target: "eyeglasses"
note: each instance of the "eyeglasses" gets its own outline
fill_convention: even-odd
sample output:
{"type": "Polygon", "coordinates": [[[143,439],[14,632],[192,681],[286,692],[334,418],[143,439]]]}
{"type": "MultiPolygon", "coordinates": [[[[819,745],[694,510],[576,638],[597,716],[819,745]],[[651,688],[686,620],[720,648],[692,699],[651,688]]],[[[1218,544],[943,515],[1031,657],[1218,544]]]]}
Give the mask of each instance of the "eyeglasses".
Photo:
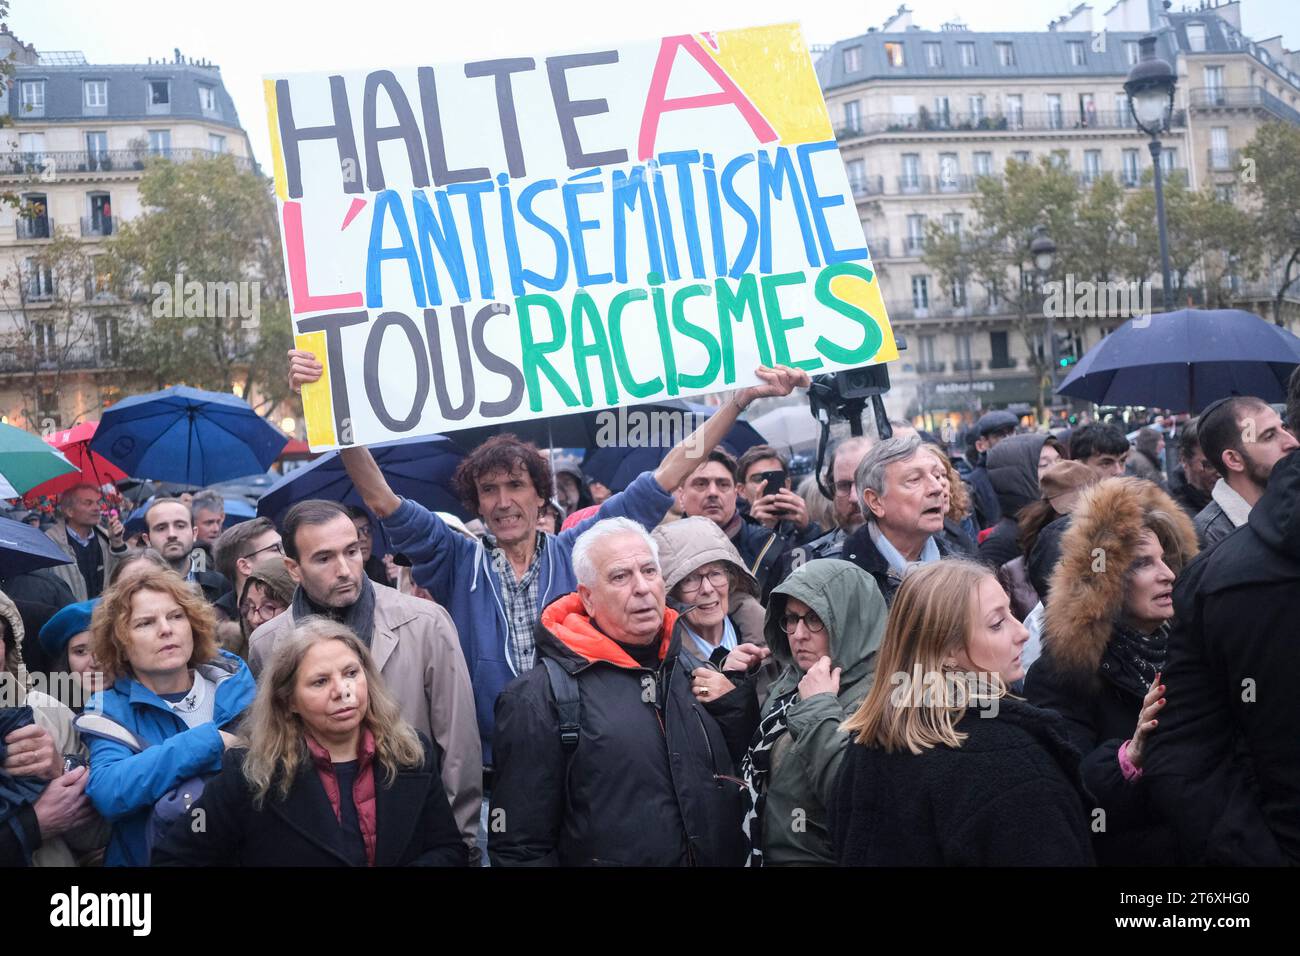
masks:
{"type": "Polygon", "coordinates": [[[698,572],[690,575],[682,579],[679,586],[683,595],[693,594],[701,589],[704,580],[707,579],[715,590],[720,590],[730,582],[726,571],[721,569],[715,569],[702,574],[698,572]]]}
{"type": "Polygon", "coordinates": [[[240,608],[241,615],[251,619],[255,614],[263,621],[270,620],[287,610],[286,606],[273,602],[268,602],[259,606],[245,605],[240,608]]]}
{"type": "Polygon", "coordinates": [[[244,557],[250,559],[265,551],[272,550],[281,555],[284,554],[282,542],[278,541],[271,544],[244,555],[244,557]]]}
{"type": "Polygon", "coordinates": [[[792,634],[797,628],[801,620],[805,625],[808,631],[815,633],[821,632],[825,625],[814,612],[810,611],[802,616],[790,613],[784,614],[780,620],[780,625],[785,634],[792,634]]]}

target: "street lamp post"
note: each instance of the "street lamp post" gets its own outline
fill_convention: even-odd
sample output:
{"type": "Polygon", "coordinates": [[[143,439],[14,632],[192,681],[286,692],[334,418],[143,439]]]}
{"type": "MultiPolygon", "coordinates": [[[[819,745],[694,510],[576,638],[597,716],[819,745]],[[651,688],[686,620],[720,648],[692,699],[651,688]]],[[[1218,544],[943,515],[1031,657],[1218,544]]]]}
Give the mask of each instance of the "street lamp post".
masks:
{"type": "MultiPolygon", "coordinates": [[[[1029,254],[1040,277],[1040,289],[1051,271],[1057,247],[1048,234],[1046,225],[1037,225],[1034,230],[1034,236],[1029,245],[1029,254]]],[[[1054,401],[1056,385],[1056,370],[1058,361],[1054,325],[1054,316],[1051,310],[1043,308],[1046,326],[1047,349],[1049,357],[1049,404],[1054,401]]]]}
{"type": "Polygon", "coordinates": [[[1176,76],[1170,64],[1156,55],[1156,36],[1148,35],[1139,41],[1140,59],[1132,68],[1124,85],[1130,111],[1139,129],[1152,138],[1149,147],[1154,163],[1154,185],[1159,243],[1162,270],[1163,304],[1166,312],[1172,311],[1173,306],[1162,176],[1160,133],[1170,128],[1173,109],[1176,76]]]}

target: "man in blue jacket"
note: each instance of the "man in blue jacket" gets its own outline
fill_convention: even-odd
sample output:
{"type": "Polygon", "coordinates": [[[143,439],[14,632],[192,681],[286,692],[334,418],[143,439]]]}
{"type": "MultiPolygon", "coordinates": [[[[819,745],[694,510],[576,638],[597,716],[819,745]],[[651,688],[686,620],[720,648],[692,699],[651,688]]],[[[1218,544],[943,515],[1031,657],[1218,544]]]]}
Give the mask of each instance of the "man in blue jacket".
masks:
{"type": "MultiPolygon", "coordinates": [[[[367,448],[358,446],[342,449],[341,457],[353,483],[368,508],[380,518],[394,550],[412,561],[412,578],[448,610],[456,624],[473,686],[485,766],[485,789],[490,789],[495,700],[506,684],[531,669],[536,661],[534,635],[543,608],[577,588],[570,555],[579,535],[598,520],[623,516],[653,530],[673,504],[673,493],[731,429],[741,412],[760,397],[789,395],[796,386],[808,388],[810,381],[806,371],[780,366],[756,370],[763,384],[740,389],[697,429],[669,452],[655,472],[642,473],[622,492],[607,499],[595,515],[556,536],[537,529],[541,505],[555,494],[549,464],[537,447],[502,434],[476,448],[457,469],[457,489],[468,508],[479,515],[488,531],[484,542],[473,541],[454,530],[424,506],[394,494],[367,448]]],[[[310,352],[289,351],[291,385],[295,390],[321,377],[322,367],[310,352]]]]}

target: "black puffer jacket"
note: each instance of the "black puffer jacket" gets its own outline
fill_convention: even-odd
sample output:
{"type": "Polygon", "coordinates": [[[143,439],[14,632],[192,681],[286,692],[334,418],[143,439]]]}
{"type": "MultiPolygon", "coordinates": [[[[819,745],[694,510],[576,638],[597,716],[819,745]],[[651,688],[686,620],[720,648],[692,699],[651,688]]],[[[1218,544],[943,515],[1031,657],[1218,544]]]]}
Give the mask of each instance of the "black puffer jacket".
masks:
{"type": "Polygon", "coordinates": [[[1078,785],[1078,754],[1068,742],[1060,718],[1009,696],[1000,700],[997,716],[980,716],[979,710],[968,711],[956,728],[968,736],[959,748],[939,746],[916,756],[905,750],[889,753],[874,747],[850,744],[832,812],[832,837],[841,866],[1084,866],[1093,864],[1085,803],[1078,785]]]}
{"type": "Polygon", "coordinates": [[[1020,555],[1017,516],[1022,508],[1039,499],[1038,466],[1039,456],[1048,436],[1040,434],[1022,434],[1003,439],[987,455],[987,468],[990,482],[998,498],[1000,515],[992,533],[979,544],[979,558],[996,569],[1020,555]]]}
{"type": "Polygon", "coordinates": [[[581,704],[580,738],[574,752],[567,756],[560,740],[559,717],[547,669],[541,663],[502,690],[495,707],[493,814],[504,810],[505,827],[488,833],[492,865],[733,866],[743,863],[747,847],[741,829],[741,783],[734,770],[755,720],[753,695],[732,693],[709,705],[700,705],[690,690],[690,674],[678,662],[682,635],[675,611],[666,611],[657,672],[640,666],[591,623],[576,593],[550,604],[543,613],[537,635],[538,655],[556,660],[577,680],[581,704]]]}
{"type": "Polygon", "coordinates": [[[1266,493],[1252,509],[1248,524],[1197,558],[1184,571],[1174,590],[1176,625],[1171,635],[1164,681],[1168,688],[1159,733],[1153,734],[1144,769],[1149,784],[1178,827],[1180,840],[1196,862],[1236,865],[1300,864],[1300,699],[1295,692],[1300,669],[1300,452],[1296,451],[1280,461],[1273,470],[1266,493]]]}

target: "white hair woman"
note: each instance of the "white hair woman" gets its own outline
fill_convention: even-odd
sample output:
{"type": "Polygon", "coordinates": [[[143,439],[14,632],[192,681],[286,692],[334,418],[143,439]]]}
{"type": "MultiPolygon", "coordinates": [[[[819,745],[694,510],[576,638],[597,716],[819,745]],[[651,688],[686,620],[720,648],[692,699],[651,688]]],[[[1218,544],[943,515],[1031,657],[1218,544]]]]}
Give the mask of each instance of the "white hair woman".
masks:
{"type": "Polygon", "coordinates": [[[205,831],[195,834],[190,827],[174,827],[153,853],[153,865],[194,866],[392,866],[399,865],[466,866],[469,859],[441,782],[436,748],[400,718],[398,707],[384,687],[367,649],[347,626],[321,617],[308,617],[280,642],[262,680],[245,728],[249,747],[228,752],[220,775],[209,783],[195,807],[205,811],[205,831]]]}

